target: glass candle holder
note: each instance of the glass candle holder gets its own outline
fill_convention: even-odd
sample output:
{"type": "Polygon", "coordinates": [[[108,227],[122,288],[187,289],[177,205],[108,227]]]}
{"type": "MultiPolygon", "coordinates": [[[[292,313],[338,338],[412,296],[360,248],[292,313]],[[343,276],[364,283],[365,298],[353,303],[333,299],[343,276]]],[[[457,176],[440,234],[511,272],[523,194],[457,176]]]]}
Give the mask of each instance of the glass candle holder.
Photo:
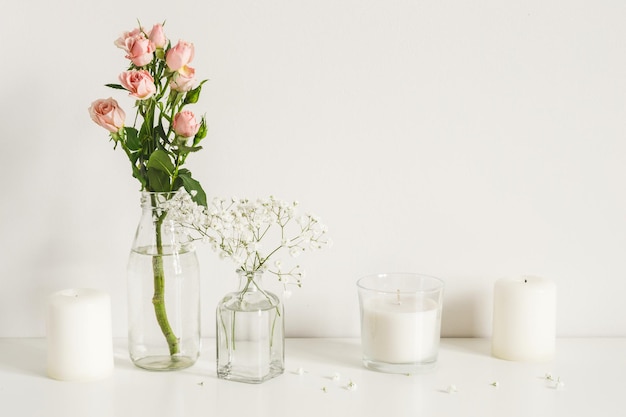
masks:
{"type": "Polygon", "coordinates": [[[365,276],[357,281],[359,299],[361,326],[361,340],[364,366],[373,370],[391,373],[419,373],[433,368],[436,364],[439,346],[444,282],[438,278],[414,273],[388,273],[365,276]]]}

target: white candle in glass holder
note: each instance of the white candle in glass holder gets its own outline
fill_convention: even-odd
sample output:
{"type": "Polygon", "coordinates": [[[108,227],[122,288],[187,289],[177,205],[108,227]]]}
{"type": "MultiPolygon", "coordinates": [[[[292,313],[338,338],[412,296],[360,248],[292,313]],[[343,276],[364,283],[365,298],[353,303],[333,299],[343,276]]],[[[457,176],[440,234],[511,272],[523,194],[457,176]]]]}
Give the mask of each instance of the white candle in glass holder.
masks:
{"type": "Polygon", "coordinates": [[[534,276],[524,276],[517,278],[506,278],[498,280],[494,287],[492,350],[493,356],[503,359],[517,361],[546,361],[553,358],[555,351],[556,313],[556,286],[551,280],[534,276]]]}
{"type": "Polygon", "coordinates": [[[436,359],[439,341],[439,330],[438,305],[435,301],[411,295],[386,295],[364,300],[362,323],[362,345],[364,356],[371,360],[382,362],[399,364],[406,363],[425,362],[436,359]]]}
{"type": "Polygon", "coordinates": [[[71,381],[87,381],[99,379],[109,376],[113,369],[113,359],[110,297],[107,293],[93,289],[67,289],[53,294],[49,297],[47,323],[47,373],[49,377],[60,380],[71,381]]]}

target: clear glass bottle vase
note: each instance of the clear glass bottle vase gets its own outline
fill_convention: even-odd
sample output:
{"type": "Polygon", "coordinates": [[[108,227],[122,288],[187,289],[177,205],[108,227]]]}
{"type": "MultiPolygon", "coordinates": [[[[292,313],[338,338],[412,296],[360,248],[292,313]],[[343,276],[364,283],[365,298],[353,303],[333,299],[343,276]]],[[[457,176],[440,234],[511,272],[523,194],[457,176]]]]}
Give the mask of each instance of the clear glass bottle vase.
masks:
{"type": "Polygon", "coordinates": [[[221,379],[250,383],[260,383],[284,373],[284,315],[283,304],[276,295],[262,288],[262,272],[249,273],[239,270],[239,290],[228,294],[218,303],[216,315],[217,374],[221,379]]]}
{"type": "Polygon", "coordinates": [[[162,205],[172,194],[143,192],[141,201],[142,213],[130,254],[127,269],[128,301],[128,346],[131,359],[135,365],[141,368],[157,371],[166,371],[186,368],[196,363],[201,347],[200,331],[199,266],[197,257],[193,244],[181,237],[177,224],[167,218],[167,212],[162,205]]]}

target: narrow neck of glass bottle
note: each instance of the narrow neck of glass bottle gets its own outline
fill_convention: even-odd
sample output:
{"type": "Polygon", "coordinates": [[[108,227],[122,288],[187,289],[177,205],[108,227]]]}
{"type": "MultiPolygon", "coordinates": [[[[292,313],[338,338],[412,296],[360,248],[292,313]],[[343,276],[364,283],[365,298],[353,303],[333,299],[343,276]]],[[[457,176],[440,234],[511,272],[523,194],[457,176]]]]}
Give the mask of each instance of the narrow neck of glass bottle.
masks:
{"type": "Polygon", "coordinates": [[[166,202],[172,197],[171,193],[144,192],[142,192],[141,200],[141,204],[142,210],[147,211],[152,211],[156,214],[162,213],[166,202]]]}
{"type": "Polygon", "coordinates": [[[239,276],[239,292],[256,292],[261,290],[262,282],[262,273],[258,272],[251,272],[237,271],[239,276]]]}
{"type": "Polygon", "coordinates": [[[169,193],[141,192],[141,204],[142,214],[139,226],[135,240],[135,246],[153,247],[156,253],[160,253],[167,246],[169,251],[177,252],[181,253],[193,250],[193,244],[189,237],[184,231],[182,227],[167,215],[167,200],[173,196],[169,193]]]}

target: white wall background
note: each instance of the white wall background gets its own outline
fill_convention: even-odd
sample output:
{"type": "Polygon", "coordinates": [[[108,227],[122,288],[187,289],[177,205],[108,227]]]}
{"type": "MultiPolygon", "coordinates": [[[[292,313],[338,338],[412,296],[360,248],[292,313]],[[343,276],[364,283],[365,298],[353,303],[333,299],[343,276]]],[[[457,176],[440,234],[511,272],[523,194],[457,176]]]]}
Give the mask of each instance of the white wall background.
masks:
{"type": "MultiPolygon", "coordinates": [[[[308,272],[305,283],[286,303],[288,336],[358,336],[358,304],[354,281],[364,274],[382,271],[415,271],[439,276],[447,282],[442,333],[446,336],[490,336],[492,284],[500,277],[535,274],[554,279],[558,288],[558,335],[563,336],[626,336],[626,140],[626,3],[620,0],[541,0],[520,2],[444,0],[290,0],[256,1],[178,0],[88,2],[77,0],[25,0],[11,2],[0,15],[0,135],[3,187],[0,208],[0,336],[43,336],[45,296],[67,287],[97,287],[112,294],[114,335],[126,334],[125,266],[139,213],[138,188],[122,151],[113,151],[106,132],[91,122],[86,109],[94,99],[115,96],[131,115],[131,100],[103,85],[114,81],[127,63],[112,41],[141,20],[146,27],[165,19],[167,35],[195,42],[197,76],[211,79],[194,111],[206,114],[211,128],[203,151],[189,159],[189,167],[212,196],[273,196],[301,201],[301,206],[319,214],[328,225],[336,245],[301,259],[308,272]]],[[[219,297],[235,287],[234,267],[202,246],[199,251],[203,277],[203,336],[214,335],[214,307],[219,297]]]]}

